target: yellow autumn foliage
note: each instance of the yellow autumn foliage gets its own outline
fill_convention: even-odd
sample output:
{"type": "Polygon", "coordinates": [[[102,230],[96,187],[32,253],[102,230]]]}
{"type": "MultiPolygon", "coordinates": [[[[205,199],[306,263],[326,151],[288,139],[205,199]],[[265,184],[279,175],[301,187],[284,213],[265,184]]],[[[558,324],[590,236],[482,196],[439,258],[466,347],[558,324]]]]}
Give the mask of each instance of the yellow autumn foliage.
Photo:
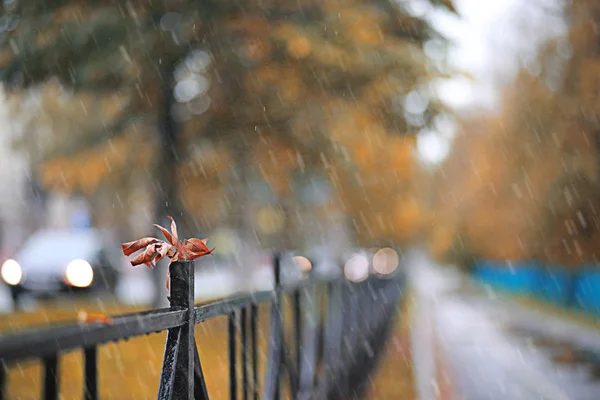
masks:
{"type": "Polygon", "coordinates": [[[539,53],[540,73],[534,75],[522,70],[511,87],[505,91],[501,114],[478,122],[455,144],[455,151],[440,175],[435,208],[441,221],[441,227],[430,232],[430,246],[438,254],[450,253],[462,257],[482,257],[503,260],[535,259],[546,262],[575,266],[599,261],[600,227],[597,210],[600,205],[600,155],[597,144],[600,138],[595,117],[600,111],[597,89],[600,79],[600,66],[597,46],[599,35],[595,27],[600,7],[597,2],[584,0],[570,4],[568,14],[570,21],[568,36],[572,54],[567,58],[560,51],[560,43],[551,40],[539,53]],[[561,75],[552,88],[546,84],[558,56],[562,58],[561,75]]]}
{"type": "MultiPolygon", "coordinates": [[[[194,36],[189,48],[206,51],[211,63],[201,73],[210,86],[202,99],[207,101],[207,108],[201,112],[192,111],[192,103],[177,99],[171,110],[164,110],[165,98],[163,82],[156,73],[174,59],[177,76],[184,68],[186,53],[172,43],[176,35],[166,34],[166,29],[145,31],[145,38],[130,38],[100,62],[85,68],[84,75],[93,81],[102,81],[107,63],[122,63],[118,77],[127,79],[123,88],[112,93],[78,92],[61,105],[50,102],[58,88],[47,89],[45,109],[56,137],[46,146],[40,171],[44,184],[51,189],[82,192],[91,197],[110,182],[126,193],[128,176],[148,180],[138,191],[147,190],[151,198],[159,153],[170,150],[156,147],[156,127],[144,130],[170,111],[177,119],[179,137],[176,186],[186,211],[208,225],[256,222],[271,236],[282,223],[286,230],[303,222],[293,214],[302,206],[320,217],[340,211],[355,226],[359,244],[409,240],[418,236],[431,219],[430,207],[421,197],[423,190],[414,153],[416,127],[410,129],[398,104],[401,97],[436,74],[428,67],[422,44],[427,40],[427,23],[409,15],[394,3],[351,0],[303,1],[262,0],[245,3],[243,12],[228,3],[214,12],[211,23],[181,12],[182,25],[194,26],[179,39],[194,36]],[[326,178],[334,192],[324,205],[300,205],[293,187],[294,179],[326,178]],[[235,205],[239,202],[253,202],[251,197],[241,199],[246,193],[235,186],[248,184],[243,179],[266,181],[279,201],[281,210],[276,212],[259,204],[235,205]],[[134,124],[138,131],[112,132],[110,128],[124,110],[133,115],[149,116],[143,122],[134,124]],[[114,139],[99,140],[103,128],[114,139]],[[257,214],[246,219],[246,209],[257,214]]],[[[60,22],[76,16],[85,22],[99,16],[95,7],[68,6],[53,15],[60,22]]],[[[127,13],[148,16],[149,4],[127,4],[127,13]]],[[[38,43],[46,43],[56,32],[51,30],[36,35],[38,43]]],[[[434,116],[438,109],[426,110],[434,116]]]]}
{"type": "Polygon", "coordinates": [[[116,171],[120,170],[133,161],[138,169],[148,165],[149,149],[139,143],[139,136],[133,134],[116,138],[100,146],[78,154],[74,156],[69,156],[54,158],[42,164],[40,170],[41,179],[43,184],[50,189],[64,191],[68,193],[77,190],[87,195],[93,194],[104,180],[108,179],[116,171]]]}

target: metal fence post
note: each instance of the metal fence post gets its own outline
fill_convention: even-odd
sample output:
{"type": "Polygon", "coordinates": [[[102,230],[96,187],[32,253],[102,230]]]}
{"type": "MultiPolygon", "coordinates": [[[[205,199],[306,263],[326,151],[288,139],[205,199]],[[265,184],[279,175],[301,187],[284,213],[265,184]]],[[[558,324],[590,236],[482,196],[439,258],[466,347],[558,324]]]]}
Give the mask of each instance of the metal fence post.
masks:
{"type": "Polygon", "coordinates": [[[173,392],[173,397],[177,399],[188,399],[190,400],[194,398],[194,381],[193,377],[194,365],[194,329],[195,325],[194,304],[194,266],[193,262],[173,262],[170,266],[170,271],[171,291],[170,302],[172,307],[181,307],[187,309],[187,322],[182,328],[180,343],[180,349],[176,364],[176,371],[173,392]]]}
{"type": "Polygon", "coordinates": [[[343,313],[346,297],[345,282],[329,282],[327,285],[327,308],[324,321],[323,344],[323,372],[318,381],[316,391],[315,399],[322,400],[332,398],[336,398],[339,394],[340,387],[341,382],[336,379],[343,367],[341,357],[344,317],[343,313]]]}
{"type": "Polygon", "coordinates": [[[298,363],[299,375],[298,391],[296,396],[298,400],[307,400],[312,398],[316,378],[318,351],[319,341],[320,305],[319,301],[320,297],[315,286],[304,288],[304,299],[306,305],[302,317],[304,321],[302,333],[298,339],[301,343],[301,356],[298,363]]]}
{"type": "Polygon", "coordinates": [[[45,400],[55,400],[59,398],[59,360],[58,355],[52,355],[50,356],[44,357],[43,361],[44,367],[44,378],[43,395],[45,400]]]}
{"type": "Polygon", "coordinates": [[[248,400],[249,381],[248,380],[248,357],[247,324],[247,308],[243,307],[240,314],[241,344],[241,356],[242,378],[242,400],[248,400]]]}
{"type": "Polygon", "coordinates": [[[5,387],[6,379],[6,373],[7,375],[6,367],[4,363],[5,362],[0,362],[0,400],[2,400],[6,399],[5,387]]]}
{"type": "Polygon", "coordinates": [[[161,385],[158,398],[163,399],[208,399],[204,380],[194,336],[195,319],[194,298],[194,263],[190,261],[179,261],[170,263],[170,304],[172,309],[186,309],[186,321],[184,325],[169,330],[165,351],[165,355],[161,377],[161,385]]]}
{"type": "Polygon", "coordinates": [[[98,360],[97,353],[97,347],[95,346],[84,349],[84,400],[98,400],[98,377],[97,364],[98,360]]]}
{"type": "Polygon", "coordinates": [[[257,333],[258,311],[258,307],[256,304],[252,304],[250,310],[250,328],[251,340],[252,368],[252,400],[258,400],[259,396],[259,388],[258,365],[258,352],[257,333]]]}
{"type": "Polygon", "coordinates": [[[281,288],[281,258],[279,254],[275,254],[274,259],[274,298],[272,303],[270,323],[270,338],[267,363],[267,373],[265,381],[263,398],[266,400],[278,400],[280,397],[280,379],[281,367],[283,363],[283,318],[281,310],[281,303],[282,299],[281,288]]]}
{"type": "Polygon", "coordinates": [[[236,337],[237,325],[236,321],[237,317],[237,313],[234,309],[228,316],[228,336],[229,358],[229,372],[230,400],[237,400],[238,389],[237,384],[237,352],[236,337]]]}

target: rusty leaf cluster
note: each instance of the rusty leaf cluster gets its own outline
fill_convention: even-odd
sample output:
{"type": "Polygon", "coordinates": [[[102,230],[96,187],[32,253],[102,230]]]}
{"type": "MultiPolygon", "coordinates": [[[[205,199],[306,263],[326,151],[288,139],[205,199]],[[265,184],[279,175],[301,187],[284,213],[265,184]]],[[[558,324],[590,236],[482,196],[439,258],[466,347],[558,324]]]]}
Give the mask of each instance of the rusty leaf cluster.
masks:
{"type": "MultiPolygon", "coordinates": [[[[145,249],[131,260],[131,265],[135,266],[143,264],[152,270],[159,261],[168,256],[172,261],[190,261],[205,255],[213,253],[214,249],[209,249],[207,245],[209,238],[203,239],[194,238],[179,240],[176,223],[173,218],[169,216],[171,223],[171,232],[160,225],[155,224],[153,225],[160,229],[166,240],[163,240],[152,237],[146,237],[135,241],[124,243],[121,245],[124,256],[129,256],[138,251],[145,249]]],[[[168,286],[168,277],[167,279],[167,288],[168,286]]]]}

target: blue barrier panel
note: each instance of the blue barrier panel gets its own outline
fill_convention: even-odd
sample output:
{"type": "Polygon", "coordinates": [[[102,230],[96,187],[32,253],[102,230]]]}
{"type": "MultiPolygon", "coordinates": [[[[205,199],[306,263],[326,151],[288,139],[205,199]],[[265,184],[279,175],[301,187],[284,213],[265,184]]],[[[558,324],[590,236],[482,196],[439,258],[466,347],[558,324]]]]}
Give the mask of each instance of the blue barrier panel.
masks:
{"type": "Polygon", "coordinates": [[[539,285],[540,275],[540,268],[539,264],[531,262],[521,263],[512,263],[496,261],[480,260],[475,263],[473,277],[480,282],[493,285],[507,291],[520,294],[528,294],[534,290],[539,285]]]}
{"type": "Polygon", "coordinates": [[[541,280],[540,290],[538,294],[545,300],[552,303],[560,305],[567,305],[568,299],[570,282],[571,276],[569,271],[557,266],[548,266],[543,269],[541,280]]]}
{"type": "Polygon", "coordinates": [[[574,276],[573,271],[564,267],[553,265],[548,266],[540,263],[531,261],[525,262],[505,262],[486,260],[478,260],[475,264],[472,275],[474,279],[482,283],[488,284],[509,292],[528,295],[557,305],[566,306],[570,305],[592,314],[600,315],[600,266],[593,265],[579,269],[574,276]]]}
{"type": "Polygon", "coordinates": [[[597,267],[591,266],[582,269],[579,273],[577,282],[575,295],[576,299],[576,306],[586,312],[594,314],[598,314],[600,311],[600,271],[597,267]]]}

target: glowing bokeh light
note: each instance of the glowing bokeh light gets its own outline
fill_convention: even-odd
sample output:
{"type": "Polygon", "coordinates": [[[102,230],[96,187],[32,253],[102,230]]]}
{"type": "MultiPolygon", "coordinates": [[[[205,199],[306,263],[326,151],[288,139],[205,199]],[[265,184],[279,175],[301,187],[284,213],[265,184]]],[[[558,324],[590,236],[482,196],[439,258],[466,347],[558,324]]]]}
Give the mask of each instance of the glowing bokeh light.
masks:
{"type": "Polygon", "coordinates": [[[356,282],[361,282],[368,278],[369,272],[369,262],[366,256],[360,254],[352,257],[347,261],[344,267],[344,274],[349,281],[356,282]]]}
{"type": "Polygon", "coordinates": [[[382,275],[388,275],[394,272],[397,268],[399,264],[399,258],[397,252],[390,248],[383,248],[375,253],[373,260],[373,267],[376,272],[382,275]]]}
{"type": "Polygon", "coordinates": [[[294,263],[300,268],[302,272],[310,272],[312,269],[312,264],[308,258],[301,256],[296,256],[292,258],[294,263]]]}

